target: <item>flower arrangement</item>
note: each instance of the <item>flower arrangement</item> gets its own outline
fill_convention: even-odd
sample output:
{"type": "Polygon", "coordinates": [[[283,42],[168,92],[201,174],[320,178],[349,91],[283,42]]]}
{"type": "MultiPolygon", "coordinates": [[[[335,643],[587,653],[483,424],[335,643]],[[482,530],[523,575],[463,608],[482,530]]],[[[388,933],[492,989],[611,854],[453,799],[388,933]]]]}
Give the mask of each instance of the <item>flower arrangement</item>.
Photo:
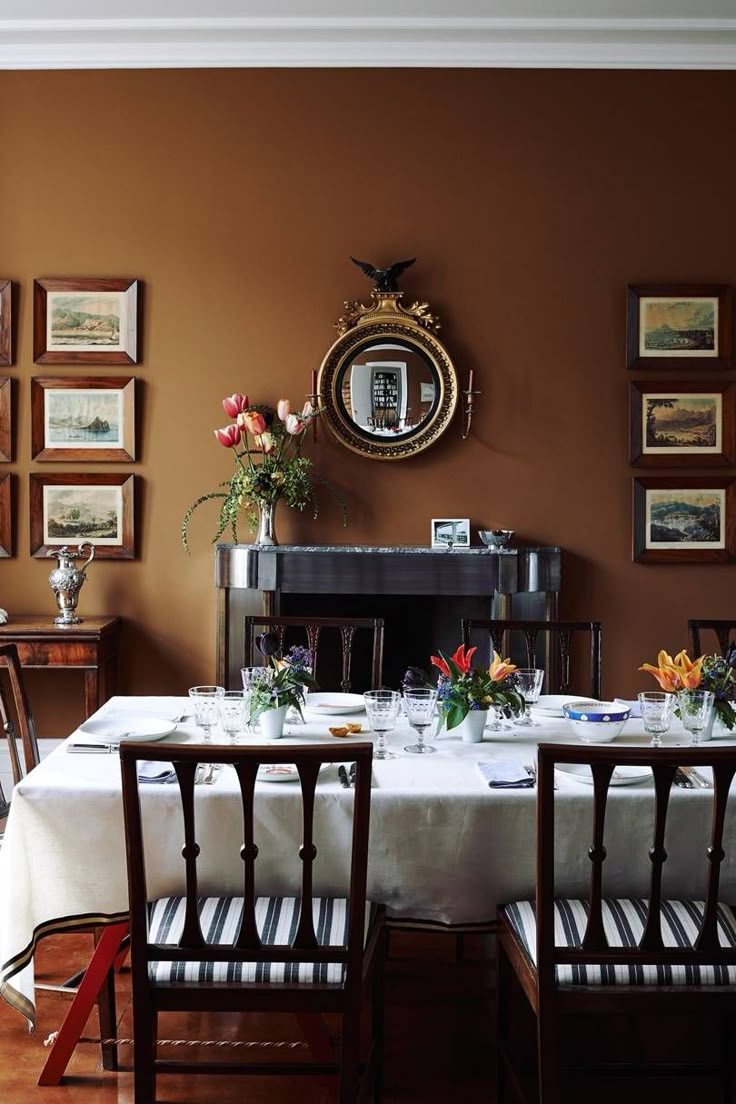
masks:
{"type": "Polygon", "coordinates": [[[684,649],[673,658],[663,650],[659,652],[656,665],[644,664],[638,669],[651,673],[663,691],[674,692],[699,689],[711,691],[714,695],[714,709],[721,722],[731,730],[736,724],[736,711],[733,706],[736,699],[736,644],[731,644],[725,657],[706,653],[693,661],[684,649]]]}
{"type": "MultiPolygon", "coordinates": [[[[233,451],[235,467],[232,477],[219,485],[222,489],[201,495],[186,511],[182,523],[182,543],[188,553],[188,526],[194,511],[206,501],[221,499],[219,520],[213,543],[218,540],[229,525],[234,539],[237,543],[237,520],[242,507],[246,508],[251,528],[255,528],[259,510],[282,499],[291,508],[302,510],[311,502],[317,515],[315,483],[321,483],[331,489],[327,481],[312,474],[312,460],[302,455],[302,448],[309,428],[321,411],[307,402],[300,413],[293,412],[289,400],[280,399],[275,410],[267,406],[251,404],[247,394],[236,393],[222,400],[223,409],[234,422],[213,432],[219,444],[233,451]]],[[[344,523],[346,523],[345,509],[342,505],[344,523]]]]}
{"type": "Polygon", "coordinates": [[[470,711],[486,709],[493,704],[498,704],[517,714],[524,710],[524,700],[515,688],[514,674],[518,668],[507,659],[502,660],[496,651],[489,669],[472,667],[472,661],[476,648],[466,648],[461,644],[452,656],[448,657],[441,653],[431,657],[431,664],[440,670],[437,686],[440,709],[440,730],[445,724],[448,731],[458,726],[470,711]]]}
{"type": "Polygon", "coordinates": [[[299,646],[292,647],[282,658],[280,654],[278,638],[275,633],[264,633],[256,639],[256,645],[267,660],[262,672],[250,682],[249,715],[251,723],[264,711],[292,705],[303,719],[302,709],[306,688],[312,688],[316,685],[312,675],[313,658],[309,649],[299,646]]]}

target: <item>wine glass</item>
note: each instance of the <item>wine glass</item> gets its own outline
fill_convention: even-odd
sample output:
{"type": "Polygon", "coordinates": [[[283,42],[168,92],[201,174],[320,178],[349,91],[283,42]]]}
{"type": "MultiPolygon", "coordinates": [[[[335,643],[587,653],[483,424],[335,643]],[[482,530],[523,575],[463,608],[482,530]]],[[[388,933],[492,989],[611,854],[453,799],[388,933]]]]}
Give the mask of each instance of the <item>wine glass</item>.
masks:
{"type": "Polygon", "coordinates": [[[238,735],[245,725],[245,712],[246,702],[244,689],[237,691],[226,691],[220,701],[220,721],[222,729],[229,736],[231,743],[237,743],[238,735]]]}
{"type": "Polygon", "coordinates": [[[416,754],[425,754],[434,753],[436,749],[427,745],[424,741],[424,733],[434,722],[435,707],[437,699],[437,690],[429,688],[422,689],[406,689],[404,695],[407,718],[411,727],[416,731],[418,740],[416,744],[405,746],[404,751],[416,754]]]}
{"type": "Polygon", "coordinates": [[[651,736],[650,747],[661,747],[661,736],[669,730],[673,716],[675,701],[675,694],[660,691],[638,693],[638,698],[645,730],[651,736]]]}
{"type": "Polygon", "coordinates": [[[396,757],[394,753],[387,751],[385,744],[386,734],[395,728],[398,717],[401,700],[401,696],[397,691],[385,690],[373,690],[363,694],[366,711],[371,727],[378,737],[377,749],[374,754],[374,759],[384,760],[396,757]]]}
{"type": "Polygon", "coordinates": [[[537,702],[541,692],[544,676],[544,670],[536,668],[521,668],[515,673],[516,681],[516,688],[524,699],[525,707],[524,715],[515,721],[518,726],[538,726],[536,722],[531,719],[531,706],[537,702]]]}
{"type": "Polygon", "coordinates": [[[251,693],[250,689],[252,682],[264,672],[265,668],[261,666],[255,667],[247,667],[241,669],[241,677],[244,689],[245,711],[245,729],[252,732],[254,726],[250,715],[251,711],[250,705],[251,693]]]}
{"type": "Polygon", "coordinates": [[[700,736],[710,720],[715,700],[713,692],[705,690],[680,690],[677,694],[677,701],[680,718],[683,725],[691,734],[691,742],[697,745],[700,741],[700,736]]]}
{"type": "Polygon", "coordinates": [[[193,703],[195,724],[203,730],[205,742],[211,742],[211,730],[218,722],[220,718],[220,703],[225,693],[225,687],[212,685],[204,685],[190,688],[188,692],[193,703]]]}

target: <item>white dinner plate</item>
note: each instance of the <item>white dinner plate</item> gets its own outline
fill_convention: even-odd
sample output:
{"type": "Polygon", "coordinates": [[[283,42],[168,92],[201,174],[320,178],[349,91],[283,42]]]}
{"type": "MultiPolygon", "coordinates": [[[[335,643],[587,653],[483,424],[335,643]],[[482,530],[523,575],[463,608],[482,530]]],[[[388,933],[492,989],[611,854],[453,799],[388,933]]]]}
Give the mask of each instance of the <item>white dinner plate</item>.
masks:
{"type": "MultiPolygon", "coordinates": [[[[615,767],[610,783],[611,786],[619,786],[636,784],[652,778],[651,768],[626,765],[620,765],[615,767]]],[[[587,764],[571,763],[555,764],[555,770],[569,777],[578,782],[593,785],[593,776],[590,768],[587,764]]]]}
{"type": "Polygon", "coordinates": [[[163,738],[176,730],[177,723],[160,718],[137,716],[131,716],[127,718],[94,718],[84,721],[79,727],[80,731],[105,743],[117,743],[121,740],[157,741],[163,738]]]}
{"type": "Polygon", "coordinates": [[[576,701],[580,701],[584,697],[586,701],[594,700],[582,695],[571,695],[541,695],[533,709],[552,717],[564,717],[563,706],[568,703],[576,701]]]}
{"type": "Polygon", "coordinates": [[[342,693],[316,692],[306,694],[305,705],[306,709],[311,712],[324,715],[350,714],[364,711],[364,700],[361,694],[342,693]]]}
{"type": "MultiPolygon", "coordinates": [[[[299,774],[295,764],[262,764],[259,768],[256,776],[258,781],[273,782],[293,782],[299,780],[299,774]]],[[[320,772],[324,770],[332,764],[328,763],[322,763],[320,767],[320,772]]]]}

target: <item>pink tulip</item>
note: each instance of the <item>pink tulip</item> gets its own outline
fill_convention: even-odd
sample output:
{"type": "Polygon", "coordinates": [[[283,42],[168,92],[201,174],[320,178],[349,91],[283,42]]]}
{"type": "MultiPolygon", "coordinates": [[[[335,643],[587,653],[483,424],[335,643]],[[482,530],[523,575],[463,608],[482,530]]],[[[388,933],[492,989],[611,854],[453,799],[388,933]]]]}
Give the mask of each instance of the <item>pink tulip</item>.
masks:
{"type": "Polygon", "coordinates": [[[319,409],[313,406],[311,402],[308,399],[304,406],[301,415],[307,425],[319,414],[319,409]]]}
{"type": "Polygon", "coordinates": [[[254,440],[256,446],[266,454],[273,452],[275,446],[272,433],[268,432],[264,432],[261,434],[256,436],[254,440]]]}
{"type": "Polygon", "coordinates": [[[231,418],[236,419],[238,415],[247,409],[249,405],[249,401],[248,396],[241,393],[236,393],[222,400],[222,405],[227,415],[231,418]]]}
{"type": "Polygon", "coordinates": [[[214,433],[219,443],[225,447],[229,448],[233,448],[240,442],[241,436],[241,429],[234,423],[223,428],[214,430],[214,433]]]}
{"type": "Polygon", "coordinates": [[[249,411],[241,413],[238,420],[255,436],[262,434],[266,429],[266,421],[262,414],[256,411],[249,411]]]}
{"type": "Polygon", "coordinates": [[[280,399],[277,404],[277,412],[279,419],[283,422],[285,422],[291,411],[291,405],[289,400],[285,399],[280,399]]]}
{"type": "Polygon", "coordinates": [[[292,435],[297,435],[302,433],[305,427],[305,421],[296,414],[289,414],[286,419],[285,423],[285,427],[288,433],[292,435]]]}

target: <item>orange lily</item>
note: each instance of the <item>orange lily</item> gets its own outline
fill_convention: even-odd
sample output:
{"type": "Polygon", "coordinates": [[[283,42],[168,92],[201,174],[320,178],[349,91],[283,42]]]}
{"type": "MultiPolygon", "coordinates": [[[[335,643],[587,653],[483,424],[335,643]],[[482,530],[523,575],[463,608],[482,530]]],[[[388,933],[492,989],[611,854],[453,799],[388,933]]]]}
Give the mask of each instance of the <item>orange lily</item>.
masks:
{"type": "Polygon", "coordinates": [[[518,669],[517,666],[510,662],[509,658],[502,660],[499,655],[494,649],[492,662],[489,668],[489,676],[495,681],[502,681],[518,669]]]}
{"type": "Polygon", "coordinates": [[[661,650],[658,654],[656,667],[650,664],[644,664],[638,669],[651,673],[662,689],[667,692],[672,692],[682,689],[695,689],[700,683],[702,675],[702,666],[705,656],[700,657],[694,661],[689,658],[686,650],[680,651],[674,659],[665,651],[661,650]]]}
{"type": "MultiPolygon", "coordinates": [[[[473,656],[477,649],[475,646],[466,650],[464,645],[461,644],[451,658],[452,661],[464,675],[470,670],[473,656]]],[[[451,677],[450,667],[442,656],[431,656],[431,663],[435,666],[447,677],[451,677]]]]}
{"type": "Polygon", "coordinates": [[[699,686],[702,675],[702,667],[705,657],[704,655],[693,661],[690,659],[685,650],[682,650],[675,658],[674,662],[679,672],[683,689],[694,690],[699,686]]]}

